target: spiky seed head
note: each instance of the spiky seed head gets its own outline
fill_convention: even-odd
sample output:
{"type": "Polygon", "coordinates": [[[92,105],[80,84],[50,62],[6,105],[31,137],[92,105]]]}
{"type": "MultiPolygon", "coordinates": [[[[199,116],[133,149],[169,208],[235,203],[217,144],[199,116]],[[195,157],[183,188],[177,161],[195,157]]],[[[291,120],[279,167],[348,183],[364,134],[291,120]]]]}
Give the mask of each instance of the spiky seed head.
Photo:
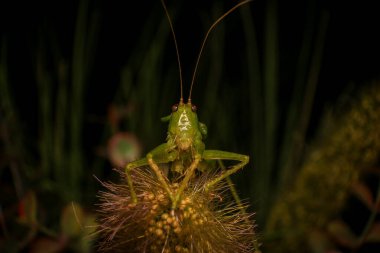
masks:
{"type": "MultiPolygon", "coordinates": [[[[206,192],[204,188],[205,183],[210,179],[210,175],[204,174],[192,181],[184,192],[178,208],[173,210],[171,200],[154,175],[148,170],[135,170],[132,176],[138,200],[133,206],[127,182],[123,181],[121,184],[103,183],[107,191],[100,192],[99,217],[99,226],[98,230],[102,239],[99,246],[102,251],[123,252],[228,252],[252,252],[254,236],[254,225],[251,219],[252,215],[241,211],[234,201],[221,203],[220,199],[221,195],[225,196],[228,191],[225,184],[219,184],[212,192],[206,192]]],[[[223,200],[230,199],[224,196],[223,200]]]]}

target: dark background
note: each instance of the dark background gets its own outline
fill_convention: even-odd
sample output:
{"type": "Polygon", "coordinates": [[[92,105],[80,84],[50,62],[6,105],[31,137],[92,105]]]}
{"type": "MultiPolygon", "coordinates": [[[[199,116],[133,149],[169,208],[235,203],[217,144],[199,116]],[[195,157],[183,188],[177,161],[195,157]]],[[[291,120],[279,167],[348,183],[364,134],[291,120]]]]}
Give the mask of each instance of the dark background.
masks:
{"type": "MultiPolygon", "coordinates": [[[[380,16],[376,1],[318,1],[314,0],[278,1],[274,21],[277,25],[275,46],[277,63],[275,99],[274,103],[276,124],[275,135],[271,141],[274,147],[271,151],[272,169],[265,175],[266,167],[260,165],[260,161],[268,158],[258,152],[262,147],[252,147],[254,133],[267,128],[265,118],[271,113],[264,103],[250,106],[255,97],[264,95],[250,92],[249,73],[256,73],[247,62],[246,56],[250,47],[257,51],[258,73],[263,74],[266,68],[267,28],[267,10],[269,1],[256,0],[243,7],[250,10],[257,45],[247,45],[242,14],[239,9],[226,18],[211,34],[200,62],[192,99],[199,109],[200,120],[209,126],[209,136],[205,143],[208,148],[227,150],[250,155],[252,164],[238,175],[233,177],[243,198],[249,199],[258,215],[259,225],[264,224],[267,211],[279,188],[281,164],[279,160],[288,114],[288,109],[294,98],[300,56],[305,38],[311,41],[310,51],[312,53],[322,15],[327,16],[327,27],[315,91],[304,139],[305,146],[314,141],[322,117],[327,109],[340,104],[346,94],[352,94],[369,82],[378,78],[380,71],[380,38],[379,34],[380,16]],[[251,122],[252,108],[258,108],[264,121],[251,122]],[[222,56],[220,61],[211,53],[220,38],[222,56]],[[222,66],[214,71],[221,75],[212,80],[213,69],[219,62],[222,66]],[[264,188],[256,186],[265,173],[264,188]]],[[[99,146],[105,147],[110,134],[108,116],[110,104],[114,104],[123,83],[121,74],[125,66],[130,66],[134,73],[148,71],[144,57],[149,48],[156,43],[155,38],[160,23],[165,22],[165,14],[160,1],[98,1],[88,1],[87,34],[92,23],[95,27],[95,34],[85,47],[91,48],[89,60],[86,64],[88,72],[83,99],[83,125],[81,147],[84,159],[84,168],[81,178],[87,190],[78,200],[91,207],[96,200],[95,192],[99,188],[93,174],[102,179],[117,178],[111,171],[112,165],[103,157],[99,155],[99,146]],[[103,161],[97,168],[92,167],[93,161],[99,159],[103,161]]],[[[45,69],[54,73],[57,60],[63,59],[71,68],[79,1],[63,1],[1,1],[0,6],[0,24],[2,57],[6,54],[9,85],[25,144],[34,162],[38,164],[39,155],[36,147],[40,137],[39,110],[40,93],[37,88],[36,75],[36,62],[39,54],[43,54],[45,69]]],[[[140,140],[145,153],[165,140],[167,127],[158,120],[170,112],[171,105],[179,101],[179,81],[174,44],[171,35],[167,33],[157,70],[160,75],[151,79],[151,87],[119,101],[133,101],[135,113],[123,126],[122,130],[134,132],[140,140]],[[134,124],[136,128],[128,128],[128,124],[134,124]],[[146,113],[145,108],[149,108],[151,114],[146,113]]],[[[238,1],[166,1],[172,18],[181,57],[184,83],[184,96],[187,97],[196,58],[206,31],[215,19],[238,1]]],[[[34,187],[43,179],[44,175],[30,183],[27,176],[22,176],[25,184],[34,187]]],[[[138,78],[134,76],[131,88],[137,90],[141,88],[138,78]]],[[[52,92],[54,101],[59,87],[53,81],[52,92]]],[[[257,86],[263,91],[267,85],[264,81],[257,86]]],[[[3,181],[11,177],[4,173],[3,181]]]]}
{"type": "MultiPolygon", "coordinates": [[[[307,8],[315,8],[313,13],[317,15],[321,10],[326,10],[330,14],[330,19],[317,98],[333,100],[345,85],[350,81],[359,82],[369,80],[378,76],[379,38],[377,31],[380,19],[377,13],[376,3],[372,1],[323,1],[288,1],[279,3],[278,10],[279,49],[281,61],[285,66],[280,68],[282,87],[289,85],[290,74],[286,72],[286,65],[295,62],[303,31],[309,28],[307,23],[307,8]]],[[[10,66],[18,66],[10,68],[13,78],[21,78],[13,85],[24,84],[19,87],[24,90],[31,86],[32,75],[31,68],[33,51],[42,35],[52,36],[65,56],[69,57],[72,53],[73,36],[78,5],[78,1],[40,1],[26,2],[2,1],[1,6],[1,34],[8,41],[10,66]]],[[[93,1],[90,5],[94,8],[100,20],[98,37],[94,54],[94,65],[96,70],[91,85],[94,89],[93,93],[100,92],[104,94],[113,87],[101,88],[104,83],[110,84],[115,82],[121,67],[127,60],[135,46],[143,28],[152,16],[157,19],[165,14],[159,1],[112,2],[102,1],[93,1]]],[[[202,15],[206,15],[211,8],[211,2],[198,1],[186,2],[169,2],[167,4],[170,10],[175,9],[178,14],[174,24],[177,36],[185,74],[185,79],[189,80],[204,32],[204,28],[201,23],[202,15]]],[[[254,16],[258,33],[258,41],[263,39],[262,33],[265,11],[265,1],[254,1],[244,8],[250,8],[254,16]]],[[[228,55],[237,55],[240,48],[236,46],[242,38],[232,39],[239,31],[239,19],[237,13],[225,21],[226,25],[231,27],[230,43],[231,51],[228,55]]],[[[166,52],[172,56],[168,60],[175,62],[174,46],[166,52]]],[[[233,5],[234,1],[226,1],[222,5],[225,10],[233,5]]]]}

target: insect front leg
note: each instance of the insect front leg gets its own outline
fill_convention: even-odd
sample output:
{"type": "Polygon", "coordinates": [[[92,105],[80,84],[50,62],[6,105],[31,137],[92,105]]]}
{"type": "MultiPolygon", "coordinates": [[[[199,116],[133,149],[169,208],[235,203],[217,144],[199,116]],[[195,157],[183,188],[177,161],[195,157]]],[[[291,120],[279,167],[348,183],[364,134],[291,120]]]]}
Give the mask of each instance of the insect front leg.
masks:
{"type": "Polygon", "coordinates": [[[148,165],[153,170],[157,177],[159,181],[171,199],[173,199],[173,195],[171,190],[162,172],[158,167],[157,163],[167,163],[175,160],[177,156],[177,151],[173,150],[168,143],[163,143],[148,153],[146,157],[127,164],[125,171],[126,172],[127,182],[131,192],[131,196],[134,203],[137,203],[137,198],[136,193],[134,189],[132,179],[129,172],[136,168],[148,165]]]}
{"type": "Polygon", "coordinates": [[[186,170],[184,179],[182,181],[177,191],[176,192],[172,206],[174,210],[179,201],[184,190],[187,186],[191,178],[193,177],[194,173],[198,166],[202,158],[202,155],[204,151],[205,147],[204,143],[202,141],[201,136],[197,136],[195,139],[194,144],[194,150],[193,159],[188,169],[186,170]]]}
{"type": "Polygon", "coordinates": [[[238,161],[240,162],[235,165],[233,165],[230,169],[226,170],[225,170],[218,176],[214,179],[208,182],[205,186],[206,191],[207,191],[220,181],[235,173],[240,169],[244,167],[249,161],[249,156],[244,155],[231,152],[216,150],[205,150],[203,153],[202,158],[205,160],[231,160],[238,161]]]}
{"type": "MultiPolygon", "coordinates": [[[[246,212],[245,207],[244,207],[240,198],[238,194],[235,186],[232,181],[230,177],[229,176],[225,179],[227,183],[227,184],[230,189],[230,191],[234,199],[242,213],[245,214],[246,212]]],[[[223,172],[224,170],[225,172],[226,168],[225,165],[224,165],[222,160],[218,160],[218,163],[223,172]]]]}
{"type": "MultiPolygon", "coordinates": [[[[242,203],[232,182],[229,176],[234,173],[238,170],[244,167],[249,161],[249,157],[245,155],[238,154],[229,152],[214,150],[206,150],[204,153],[204,159],[212,160],[217,159],[219,164],[223,171],[221,175],[208,183],[206,186],[206,190],[210,188],[221,180],[226,179],[227,183],[234,198],[240,210],[243,214],[246,214],[246,210],[242,203]],[[241,162],[234,166],[227,171],[222,161],[223,160],[236,160],[241,162]],[[220,158],[214,158],[218,156],[220,158]]],[[[259,244],[257,240],[255,234],[253,237],[253,242],[254,252],[257,253],[261,252],[259,249],[259,244]]],[[[246,218],[246,222],[250,223],[250,221],[246,218]]]]}
{"type": "Polygon", "coordinates": [[[185,176],[180,185],[178,189],[175,194],[172,204],[172,208],[175,209],[179,201],[184,190],[188,184],[188,183],[194,174],[195,171],[201,159],[201,155],[197,154],[196,154],[194,158],[194,159],[189,167],[186,171],[185,176]]]}

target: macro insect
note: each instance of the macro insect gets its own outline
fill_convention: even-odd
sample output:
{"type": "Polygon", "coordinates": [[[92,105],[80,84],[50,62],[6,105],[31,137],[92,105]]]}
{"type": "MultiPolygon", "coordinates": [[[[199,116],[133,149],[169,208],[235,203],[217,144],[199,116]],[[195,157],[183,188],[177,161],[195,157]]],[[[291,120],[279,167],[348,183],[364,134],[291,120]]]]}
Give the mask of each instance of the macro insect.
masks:
{"type": "Polygon", "coordinates": [[[251,1],[247,0],[239,3],[228,11],[213,23],[206,34],[201,47],[194,70],[188,99],[184,102],[183,95],[181,68],[180,59],[175,35],[170,16],[163,0],[161,0],[163,6],[165,10],[171,29],[177,54],[177,59],[179,68],[180,80],[181,96],[178,104],[173,105],[171,114],[160,119],[169,123],[166,142],[158,146],[146,154],[144,158],[128,163],[125,168],[126,178],[130,190],[131,198],[135,204],[138,200],[130,173],[137,168],[144,166],[148,166],[152,169],[171,200],[172,206],[172,210],[176,208],[181,200],[183,191],[187,186],[190,180],[194,177],[196,170],[209,169],[208,162],[214,160],[228,160],[237,161],[237,163],[205,183],[204,187],[206,191],[210,190],[214,185],[223,180],[244,167],[249,161],[249,156],[231,152],[218,150],[207,150],[203,141],[207,134],[207,129],[206,125],[199,121],[197,115],[197,108],[192,102],[191,95],[197,68],[201,54],[208,36],[213,28],[230,13],[239,7],[251,1]],[[166,163],[171,163],[170,173],[179,175],[178,186],[175,190],[170,186],[170,182],[158,165],[166,163]]]}
{"type": "Polygon", "coordinates": [[[240,6],[251,0],[240,2],[215,21],[207,32],[200,49],[193,74],[188,100],[184,102],[180,59],[174,30],[165,3],[161,0],[169,22],[176,50],[180,76],[180,98],[178,103],[172,106],[171,114],[160,119],[164,122],[168,122],[167,140],[146,154],[144,158],[128,163],[125,168],[125,173],[121,173],[123,182],[119,184],[109,183],[102,183],[107,190],[100,193],[99,216],[99,226],[97,230],[101,237],[99,250],[118,252],[176,252],[192,253],[201,252],[216,252],[220,253],[231,252],[260,252],[254,229],[255,225],[251,218],[253,214],[245,211],[246,205],[242,204],[229,177],[244,167],[249,161],[249,156],[226,151],[206,149],[204,142],[207,132],[207,126],[198,120],[196,106],[192,103],[191,96],[195,75],[201,54],[210,31],[225,17],[240,6]],[[221,160],[231,160],[234,164],[226,169],[221,160]],[[226,193],[229,186],[234,200],[226,193]],[[219,169],[215,166],[218,161],[219,169]]]}

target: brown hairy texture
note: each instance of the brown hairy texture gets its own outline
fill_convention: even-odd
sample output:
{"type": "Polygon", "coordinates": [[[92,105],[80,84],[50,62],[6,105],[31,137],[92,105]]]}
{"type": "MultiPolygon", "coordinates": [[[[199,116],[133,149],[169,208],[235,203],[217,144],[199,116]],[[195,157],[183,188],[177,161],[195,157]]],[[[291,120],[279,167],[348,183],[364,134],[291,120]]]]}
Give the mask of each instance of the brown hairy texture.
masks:
{"type": "MultiPolygon", "coordinates": [[[[98,232],[102,238],[98,249],[103,251],[118,252],[252,252],[254,239],[254,224],[251,219],[252,215],[244,211],[235,202],[229,200],[228,188],[225,183],[221,183],[207,193],[202,186],[210,179],[210,175],[205,174],[193,180],[182,195],[178,207],[173,210],[170,198],[151,171],[141,168],[131,173],[138,199],[136,205],[132,201],[127,182],[123,180],[120,184],[108,183],[102,183],[107,191],[101,192],[98,212],[100,216],[98,232]]],[[[179,185],[174,183],[169,185],[174,192],[179,185]]],[[[125,178],[124,173],[120,174],[125,178]]]]}

